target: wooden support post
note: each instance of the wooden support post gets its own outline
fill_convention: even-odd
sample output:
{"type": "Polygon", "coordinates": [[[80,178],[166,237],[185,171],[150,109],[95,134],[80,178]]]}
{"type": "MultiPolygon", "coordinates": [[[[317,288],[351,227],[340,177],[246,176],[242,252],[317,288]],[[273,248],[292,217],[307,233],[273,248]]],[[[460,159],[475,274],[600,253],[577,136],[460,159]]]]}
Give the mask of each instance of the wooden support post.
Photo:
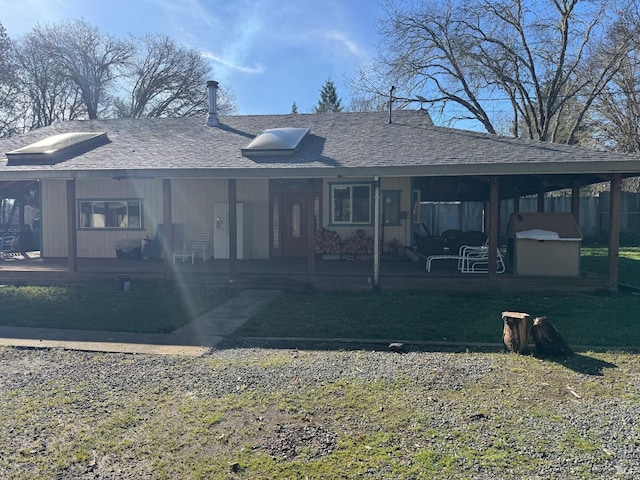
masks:
{"type": "Polygon", "coordinates": [[[543,184],[541,183],[538,190],[537,199],[537,212],[542,214],[545,210],[545,189],[543,184]]]}
{"type": "Polygon", "coordinates": [[[313,286],[315,279],[315,201],[318,179],[310,179],[309,182],[307,194],[307,214],[306,218],[307,222],[306,229],[307,227],[307,281],[309,287],[313,286]]]}
{"type": "Polygon", "coordinates": [[[172,188],[171,179],[163,179],[162,182],[163,230],[163,255],[165,270],[165,276],[169,277],[172,270],[171,266],[173,258],[174,236],[172,217],[172,188]]]}
{"type": "Polygon", "coordinates": [[[525,353],[528,348],[528,335],[530,315],[526,313],[506,311],[502,312],[503,328],[503,341],[507,351],[517,353],[525,353]]]}
{"type": "Polygon", "coordinates": [[[581,185],[579,180],[575,180],[572,185],[571,207],[571,211],[578,225],[580,224],[580,189],[581,185]]]}
{"type": "Polygon", "coordinates": [[[518,194],[514,196],[514,202],[513,209],[513,213],[519,213],[520,211],[520,201],[521,197],[519,193],[518,194]]]}
{"type": "Polygon", "coordinates": [[[381,205],[380,182],[379,177],[375,176],[374,179],[374,234],[373,257],[373,288],[379,288],[379,277],[381,230],[381,205]]]}
{"type": "Polygon", "coordinates": [[[234,281],[237,276],[237,240],[238,236],[237,215],[237,208],[236,204],[237,200],[236,185],[236,179],[228,179],[228,195],[229,217],[229,281],[234,281]]]}
{"type": "Polygon", "coordinates": [[[66,180],[67,221],[67,240],[68,262],[68,272],[77,272],[77,234],[76,191],[75,179],[66,180]]]}
{"type": "Polygon", "coordinates": [[[608,253],[609,273],[608,286],[612,291],[617,291],[618,286],[619,253],[621,218],[621,174],[613,174],[610,183],[610,219],[609,232],[608,253]]]}
{"type": "Polygon", "coordinates": [[[489,229],[488,236],[489,242],[488,246],[489,250],[488,265],[488,273],[489,283],[491,287],[497,287],[497,256],[499,229],[499,180],[497,176],[491,177],[490,190],[490,199],[489,206],[490,210],[489,217],[489,229]]]}

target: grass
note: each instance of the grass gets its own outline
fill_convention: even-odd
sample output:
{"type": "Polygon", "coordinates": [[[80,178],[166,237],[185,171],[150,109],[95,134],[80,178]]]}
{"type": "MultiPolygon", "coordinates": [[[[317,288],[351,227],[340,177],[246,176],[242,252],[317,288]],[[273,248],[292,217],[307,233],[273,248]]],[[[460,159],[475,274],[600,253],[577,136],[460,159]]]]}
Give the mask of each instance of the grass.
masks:
{"type": "MultiPolygon", "coordinates": [[[[558,294],[522,293],[468,293],[436,294],[422,293],[350,294],[339,293],[317,293],[313,294],[287,293],[256,315],[238,331],[239,335],[261,337],[298,337],[428,341],[501,343],[502,327],[501,312],[506,310],[527,312],[534,317],[546,315],[571,345],[636,348],[640,345],[640,296],[632,294],[619,294],[607,292],[558,294]]],[[[640,247],[625,247],[620,250],[620,282],[640,286],[640,247]]],[[[607,270],[607,250],[603,248],[583,248],[582,268],[596,273],[605,274],[607,270]]]]}
{"type": "Polygon", "coordinates": [[[0,286],[0,303],[2,307],[1,324],[22,327],[37,327],[130,332],[161,333],[169,332],[187,323],[230,297],[230,293],[224,289],[201,286],[193,286],[181,291],[176,285],[166,282],[158,282],[135,280],[127,292],[116,289],[116,285],[108,282],[98,282],[80,286],[50,287],[28,286],[0,286]]]}
{"type": "Polygon", "coordinates": [[[458,342],[480,342],[501,343],[502,329],[501,312],[506,310],[526,312],[533,316],[546,315],[571,345],[637,347],[640,343],[640,295],[601,293],[575,293],[563,295],[523,294],[444,294],[440,293],[370,294],[318,293],[310,294],[286,293],[256,315],[240,328],[237,335],[257,337],[296,337],[458,342]]]}
{"type": "MultiPolygon", "coordinates": [[[[286,293],[256,315],[238,331],[239,335],[257,337],[298,337],[420,341],[501,343],[502,330],[501,312],[507,310],[526,312],[533,316],[547,315],[570,345],[635,348],[640,344],[640,296],[628,293],[618,294],[608,292],[557,294],[525,293],[461,293],[449,294],[421,292],[403,293],[318,293],[286,293]]],[[[183,292],[172,283],[136,281],[129,292],[118,291],[111,283],[98,283],[74,287],[0,287],[1,324],[31,327],[67,328],[137,332],[167,332],[179,327],[228,298],[231,294],[224,289],[191,286],[183,292]]],[[[622,283],[640,285],[640,247],[625,247],[620,250],[620,277],[622,283]]],[[[582,268],[604,274],[607,268],[606,248],[583,248],[582,268]]]]}
{"type": "MultiPolygon", "coordinates": [[[[640,247],[621,247],[619,251],[619,283],[640,287],[640,247]]],[[[581,266],[582,270],[603,274],[608,274],[608,254],[606,248],[583,247],[581,250],[581,266]]]]}

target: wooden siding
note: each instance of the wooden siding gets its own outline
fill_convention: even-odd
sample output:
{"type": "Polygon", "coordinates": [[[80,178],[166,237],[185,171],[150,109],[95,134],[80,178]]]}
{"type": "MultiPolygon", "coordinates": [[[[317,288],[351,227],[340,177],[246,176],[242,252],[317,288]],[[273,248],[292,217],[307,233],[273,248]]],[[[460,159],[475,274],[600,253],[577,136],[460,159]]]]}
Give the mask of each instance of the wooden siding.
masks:
{"type": "Polygon", "coordinates": [[[42,235],[41,256],[44,258],[63,257],[67,257],[67,232],[66,209],[66,180],[43,180],[41,183],[41,219],[42,235]]]}
{"type": "MultiPolygon", "coordinates": [[[[405,245],[411,245],[411,229],[412,225],[411,204],[411,177],[393,177],[391,178],[381,178],[380,183],[381,195],[383,190],[401,190],[401,201],[400,212],[406,212],[406,218],[401,220],[401,225],[384,226],[383,239],[386,244],[395,238],[405,245]]],[[[373,178],[344,178],[339,181],[335,180],[323,180],[323,199],[322,203],[323,215],[323,227],[337,232],[342,240],[355,236],[358,229],[364,230],[367,236],[373,236],[373,225],[368,226],[330,225],[331,215],[330,184],[339,183],[373,183],[373,178]]]]}
{"type": "MultiPolygon", "coordinates": [[[[142,240],[145,236],[154,238],[157,225],[162,222],[162,179],[76,180],[76,199],[143,199],[143,230],[94,230],[77,232],[78,258],[115,258],[115,243],[122,239],[142,240]]],[[[213,202],[227,203],[227,181],[219,179],[179,179],[172,181],[172,210],[173,222],[179,225],[175,241],[177,246],[190,238],[197,231],[208,231],[213,239],[213,202]]],[[[67,256],[66,209],[65,181],[46,180],[42,182],[42,256],[51,258],[67,256]]],[[[238,180],[238,201],[243,203],[251,212],[252,224],[250,230],[252,250],[250,258],[268,258],[268,181],[259,179],[238,180]]]]}

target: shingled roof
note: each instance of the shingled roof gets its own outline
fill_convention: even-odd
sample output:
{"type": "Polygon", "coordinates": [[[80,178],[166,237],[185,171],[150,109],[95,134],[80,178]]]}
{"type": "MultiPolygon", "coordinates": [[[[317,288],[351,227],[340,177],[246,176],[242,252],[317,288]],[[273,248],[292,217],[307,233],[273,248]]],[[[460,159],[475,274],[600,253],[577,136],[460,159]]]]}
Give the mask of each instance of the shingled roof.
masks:
{"type": "Polygon", "coordinates": [[[358,176],[456,176],[493,175],[639,173],[640,157],[573,146],[522,140],[475,132],[433,126],[427,113],[420,110],[394,112],[391,124],[385,112],[242,116],[221,117],[219,126],[209,127],[201,117],[94,120],[64,122],[0,141],[0,180],[88,177],[94,178],[124,176],[241,178],[246,177],[276,178],[358,176]],[[105,132],[108,142],[55,164],[8,165],[5,153],[57,134],[70,132],[105,132]],[[242,150],[260,133],[268,129],[288,127],[310,128],[294,155],[243,156],[242,150]]]}

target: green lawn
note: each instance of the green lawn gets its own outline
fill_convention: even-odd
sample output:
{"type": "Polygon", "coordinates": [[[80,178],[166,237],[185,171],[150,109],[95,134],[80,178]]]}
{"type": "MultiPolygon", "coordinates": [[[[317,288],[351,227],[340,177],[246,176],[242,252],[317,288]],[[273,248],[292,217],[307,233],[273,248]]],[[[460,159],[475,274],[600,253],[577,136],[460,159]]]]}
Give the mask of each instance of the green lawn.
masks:
{"type": "MultiPolygon", "coordinates": [[[[495,343],[501,342],[502,327],[501,312],[507,310],[522,311],[534,316],[546,315],[571,345],[624,347],[630,349],[640,347],[640,294],[607,292],[552,294],[530,293],[418,293],[384,292],[380,294],[368,293],[297,293],[287,292],[255,316],[238,331],[239,335],[261,337],[295,337],[495,343]]],[[[183,290],[170,283],[135,280],[129,292],[118,291],[112,283],[97,283],[72,287],[0,287],[1,324],[32,327],[67,328],[137,332],[169,332],[219,304],[232,294],[224,289],[192,286],[183,290]]],[[[640,285],[640,247],[620,249],[620,279],[622,283],[640,285]]],[[[601,273],[606,271],[606,248],[584,248],[582,263],[585,269],[601,273]]]]}
{"type": "Polygon", "coordinates": [[[533,316],[547,315],[570,345],[639,347],[640,341],[640,295],[602,293],[576,293],[559,295],[525,294],[469,294],[391,293],[387,294],[287,293],[256,315],[238,331],[238,335],[264,337],[296,337],[465,342],[501,342],[502,328],[501,312],[506,310],[526,312],[533,316]]]}
{"type": "Polygon", "coordinates": [[[171,331],[181,326],[227,299],[231,294],[224,289],[192,286],[182,290],[170,283],[134,280],[129,291],[125,292],[117,289],[114,283],[100,282],[79,286],[53,287],[25,286],[0,286],[1,324],[14,326],[80,329],[135,332],[162,333],[171,331]]]}
{"type": "MultiPolygon", "coordinates": [[[[640,247],[622,247],[619,251],[619,282],[623,284],[636,286],[640,288],[640,247]]],[[[595,248],[583,247],[581,250],[581,266],[582,270],[603,274],[607,274],[608,270],[607,248],[595,248]]]]}
{"type": "MultiPolygon", "coordinates": [[[[527,312],[534,317],[546,315],[571,345],[640,348],[640,296],[628,293],[618,294],[608,292],[555,294],[524,293],[520,294],[494,293],[463,294],[395,293],[379,294],[343,294],[321,293],[310,294],[288,293],[252,318],[238,333],[243,336],[338,338],[466,342],[501,342],[502,328],[501,312],[506,310],[527,312]]],[[[629,247],[620,249],[620,282],[640,287],[640,247],[629,247]]],[[[607,248],[583,248],[582,268],[602,275],[607,272],[607,248]]]]}

